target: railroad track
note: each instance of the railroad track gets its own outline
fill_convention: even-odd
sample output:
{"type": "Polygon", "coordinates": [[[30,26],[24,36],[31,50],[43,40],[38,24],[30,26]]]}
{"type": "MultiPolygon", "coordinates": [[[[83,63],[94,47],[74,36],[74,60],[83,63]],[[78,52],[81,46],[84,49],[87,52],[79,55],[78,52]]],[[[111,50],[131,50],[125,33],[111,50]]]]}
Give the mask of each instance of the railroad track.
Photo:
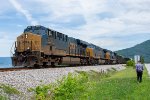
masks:
{"type": "MultiPolygon", "coordinates": [[[[71,67],[77,67],[75,66],[71,66],[67,65],[69,66],[65,65],[67,66],[62,66],[48,67],[42,67],[44,68],[40,67],[39,68],[27,67],[21,67],[15,68],[17,67],[7,68],[0,68],[0,72],[12,71],[16,71],[27,70],[36,69],[40,69],[53,68],[58,68],[71,67]]],[[[121,64],[124,65],[126,64],[121,64]]],[[[91,66],[92,66],[92,65],[91,64],[91,66]]],[[[85,65],[85,67],[86,67],[86,66],[85,65]]]]}
{"type": "MultiPolygon", "coordinates": [[[[18,71],[25,70],[38,69],[43,69],[50,68],[54,68],[54,67],[42,67],[44,68],[40,67],[39,68],[29,67],[17,67],[19,68],[15,67],[10,67],[12,68],[0,68],[0,72],[13,71],[18,71]]],[[[56,69],[57,68],[63,68],[64,66],[62,67],[63,66],[59,67],[61,66],[55,66],[56,69]]],[[[65,67],[69,67],[67,66],[65,66],[65,67]]]]}
{"type": "Polygon", "coordinates": [[[18,67],[5,68],[0,68],[0,72],[13,71],[17,71],[26,70],[37,69],[41,69],[54,68],[59,68],[70,67],[74,67],[76,66],[71,66],[67,65],[65,66],[59,66],[51,67],[53,66],[45,67],[41,67],[37,68],[31,67],[20,67],[16,68],[18,67]]]}
{"type": "Polygon", "coordinates": [[[33,69],[31,68],[0,68],[0,72],[13,71],[14,71],[27,70],[33,69]]]}

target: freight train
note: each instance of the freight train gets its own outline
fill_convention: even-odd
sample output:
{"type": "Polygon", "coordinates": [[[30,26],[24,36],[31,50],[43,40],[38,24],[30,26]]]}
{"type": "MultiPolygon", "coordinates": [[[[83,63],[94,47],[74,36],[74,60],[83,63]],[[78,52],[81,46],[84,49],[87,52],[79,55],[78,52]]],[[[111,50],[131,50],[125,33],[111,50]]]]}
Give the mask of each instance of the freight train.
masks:
{"type": "Polygon", "coordinates": [[[34,67],[46,67],[60,65],[87,65],[106,64],[121,64],[126,62],[126,59],[116,53],[111,51],[111,50],[104,49],[100,47],[82,40],[73,38],[74,37],[68,37],[68,35],[62,33],[40,25],[36,25],[38,26],[28,26],[21,35],[17,37],[17,41],[15,42],[14,51],[15,51],[12,57],[12,65],[15,66],[34,67]]]}

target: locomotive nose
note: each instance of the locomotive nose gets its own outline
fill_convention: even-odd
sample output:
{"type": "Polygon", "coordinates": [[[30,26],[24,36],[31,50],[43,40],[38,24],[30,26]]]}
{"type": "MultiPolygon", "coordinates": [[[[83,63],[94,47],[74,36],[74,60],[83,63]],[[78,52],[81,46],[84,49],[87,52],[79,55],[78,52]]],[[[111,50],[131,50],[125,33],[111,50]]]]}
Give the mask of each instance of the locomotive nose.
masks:
{"type": "Polygon", "coordinates": [[[40,53],[39,53],[41,50],[41,36],[36,34],[30,33],[25,33],[21,34],[21,35],[17,37],[17,40],[15,44],[15,53],[12,58],[12,65],[15,66],[27,66],[32,65],[34,64],[36,59],[35,55],[40,55],[40,53]]]}
{"type": "Polygon", "coordinates": [[[41,36],[36,34],[30,33],[24,33],[18,37],[17,38],[17,47],[16,47],[18,52],[23,52],[29,49],[32,51],[40,51],[41,49],[41,36]]]}

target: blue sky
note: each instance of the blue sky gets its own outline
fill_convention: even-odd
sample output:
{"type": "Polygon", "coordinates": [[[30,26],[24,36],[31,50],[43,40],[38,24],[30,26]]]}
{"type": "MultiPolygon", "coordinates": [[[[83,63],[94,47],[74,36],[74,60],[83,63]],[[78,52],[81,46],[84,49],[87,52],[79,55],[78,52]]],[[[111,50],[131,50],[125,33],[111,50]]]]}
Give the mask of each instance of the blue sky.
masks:
{"type": "Polygon", "coordinates": [[[144,41],[150,39],[150,0],[3,0],[0,4],[0,56],[11,56],[10,50],[17,36],[21,34],[25,28],[29,25],[41,25],[60,31],[69,36],[81,39],[97,45],[103,48],[106,48],[114,51],[122,49],[131,47],[144,41]]]}

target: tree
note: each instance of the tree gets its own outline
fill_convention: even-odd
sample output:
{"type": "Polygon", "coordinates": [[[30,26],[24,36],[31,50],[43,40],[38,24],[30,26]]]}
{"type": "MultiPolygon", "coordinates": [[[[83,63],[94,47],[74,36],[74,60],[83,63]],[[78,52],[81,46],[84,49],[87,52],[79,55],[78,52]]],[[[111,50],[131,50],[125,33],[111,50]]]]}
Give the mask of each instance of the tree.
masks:
{"type": "Polygon", "coordinates": [[[140,60],[143,65],[144,63],[144,58],[145,57],[141,56],[140,60]]]}

